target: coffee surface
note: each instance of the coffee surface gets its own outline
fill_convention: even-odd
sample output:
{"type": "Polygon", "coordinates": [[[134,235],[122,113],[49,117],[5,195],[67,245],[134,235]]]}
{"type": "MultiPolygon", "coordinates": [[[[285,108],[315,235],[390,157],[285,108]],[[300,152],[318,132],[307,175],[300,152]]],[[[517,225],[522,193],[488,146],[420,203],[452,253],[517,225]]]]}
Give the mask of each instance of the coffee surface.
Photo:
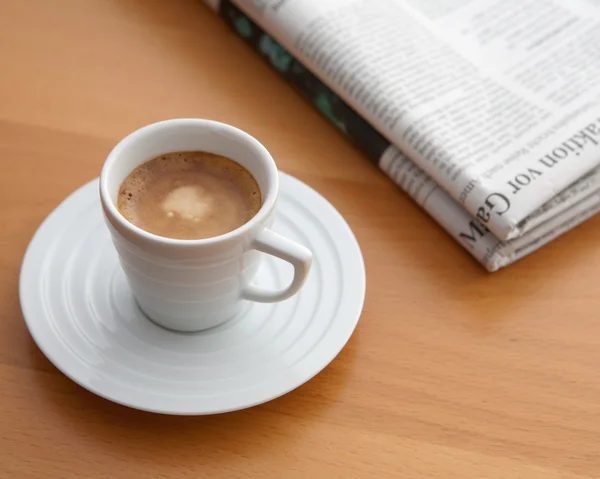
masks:
{"type": "Polygon", "coordinates": [[[249,171],[231,159],[215,154],[198,151],[183,151],[165,154],[152,159],[139,166],[130,173],[120,187],[117,205],[119,210],[127,220],[146,231],[160,236],[178,239],[202,239],[217,236],[232,231],[250,220],[259,210],[262,202],[259,186],[249,171]]]}

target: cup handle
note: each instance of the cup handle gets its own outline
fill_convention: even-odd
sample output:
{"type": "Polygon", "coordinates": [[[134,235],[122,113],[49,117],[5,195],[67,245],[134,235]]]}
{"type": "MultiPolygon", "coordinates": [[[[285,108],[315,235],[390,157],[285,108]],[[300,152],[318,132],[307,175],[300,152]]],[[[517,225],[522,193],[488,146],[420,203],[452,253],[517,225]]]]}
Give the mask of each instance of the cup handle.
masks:
{"type": "Polygon", "coordinates": [[[280,235],[274,232],[266,228],[253,239],[252,248],[264,253],[269,254],[288,262],[294,267],[294,275],[290,285],[281,290],[270,290],[250,284],[242,291],[242,298],[253,301],[267,303],[271,303],[284,300],[292,296],[298,292],[302,286],[309,272],[312,262],[312,254],[307,248],[280,235]]]}

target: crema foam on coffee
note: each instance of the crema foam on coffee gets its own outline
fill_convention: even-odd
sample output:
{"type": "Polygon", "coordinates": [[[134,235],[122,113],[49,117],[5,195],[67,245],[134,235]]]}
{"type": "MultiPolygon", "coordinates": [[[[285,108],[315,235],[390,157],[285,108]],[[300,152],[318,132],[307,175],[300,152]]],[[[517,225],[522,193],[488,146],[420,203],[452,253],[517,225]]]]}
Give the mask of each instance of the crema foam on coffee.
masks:
{"type": "Polygon", "coordinates": [[[255,179],[247,169],[227,157],[200,151],[182,151],[164,154],[141,164],[129,174],[120,187],[117,205],[120,212],[128,221],[146,231],[160,236],[177,239],[203,239],[221,235],[236,229],[246,223],[258,212],[262,203],[260,189],[255,179]]]}

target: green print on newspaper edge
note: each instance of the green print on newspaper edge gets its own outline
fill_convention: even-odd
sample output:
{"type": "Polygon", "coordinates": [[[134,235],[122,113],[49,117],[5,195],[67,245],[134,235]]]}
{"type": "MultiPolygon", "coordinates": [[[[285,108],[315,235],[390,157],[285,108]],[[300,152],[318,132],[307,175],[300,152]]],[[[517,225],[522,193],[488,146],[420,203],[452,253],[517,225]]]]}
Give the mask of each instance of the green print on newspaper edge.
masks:
{"type": "Polygon", "coordinates": [[[231,0],[222,0],[220,4],[220,15],[233,30],[242,38],[257,52],[287,81],[306,99],[333,124],[356,144],[369,158],[373,162],[377,164],[379,159],[390,143],[340,98],[297,60],[281,45],[244,14],[231,0]]]}
{"type": "Polygon", "coordinates": [[[235,28],[240,35],[244,38],[250,38],[252,35],[252,27],[251,23],[248,18],[242,17],[238,17],[235,21],[235,28]]]}
{"type": "Polygon", "coordinates": [[[292,59],[285,49],[266,34],[262,34],[259,41],[259,51],[265,55],[276,69],[282,72],[286,72],[289,70],[292,59]]]}

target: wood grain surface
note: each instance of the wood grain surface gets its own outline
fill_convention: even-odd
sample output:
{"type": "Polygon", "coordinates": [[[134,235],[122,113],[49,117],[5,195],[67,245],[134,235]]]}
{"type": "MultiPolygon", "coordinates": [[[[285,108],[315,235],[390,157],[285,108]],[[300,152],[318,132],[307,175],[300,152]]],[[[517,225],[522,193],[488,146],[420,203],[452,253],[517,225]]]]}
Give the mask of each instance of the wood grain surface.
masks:
{"type": "Polygon", "coordinates": [[[0,0],[0,478],[35,478],[337,478],[599,478],[600,469],[600,218],[595,218],[512,267],[490,276],[466,253],[280,79],[197,0],[0,0]],[[365,257],[368,281],[365,309],[355,335],[334,362],[313,380],[286,396],[254,409],[213,417],[168,417],[139,412],[102,400],[71,382],[51,365],[32,342],[24,323],[18,299],[18,274],[24,251],[37,226],[69,193],[97,175],[109,150],[122,136],[152,121],[185,116],[219,119],[245,129],[266,145],[282,168],[320,191],[342,212],[357,235],[365,257]]]}

